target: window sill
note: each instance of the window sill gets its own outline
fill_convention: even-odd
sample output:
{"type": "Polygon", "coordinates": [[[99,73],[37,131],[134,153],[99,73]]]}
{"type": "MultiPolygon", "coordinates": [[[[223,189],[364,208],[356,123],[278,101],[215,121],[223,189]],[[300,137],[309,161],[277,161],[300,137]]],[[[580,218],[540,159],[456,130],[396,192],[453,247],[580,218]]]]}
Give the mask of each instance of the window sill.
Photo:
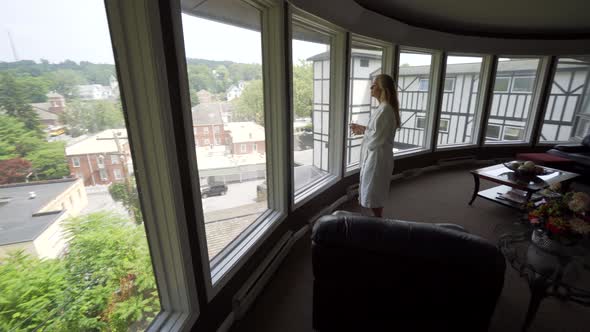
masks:
{"type": "Polygon", "coordinates": [[[333,174],[329,174],[317,180],[316,184],[303,190],[299,193],[295,193],[294,197],[294,201],[293,210],[298,208],[320,194],[329,187],[339,181],[339,177],[333,174]]]}
{"type": "Polygon", "coordinates": [[[476,148],[477,146],[477,144],[469,143],[471,144],[461,144],[449,145],[437,146],[435,149],[435,151],[440,151],[445,150],[443,151],[456,150],[468,148],[476,148]]]}
{"type": "Polygon", "coordinates": [[[426,154],[431,153],[430,149],[420,148],[415,148],[417,149],[413,149],[404,151],[399,151],[395,153],[394,154],[394,160],[402,159],[418,155],[426,154]]]}

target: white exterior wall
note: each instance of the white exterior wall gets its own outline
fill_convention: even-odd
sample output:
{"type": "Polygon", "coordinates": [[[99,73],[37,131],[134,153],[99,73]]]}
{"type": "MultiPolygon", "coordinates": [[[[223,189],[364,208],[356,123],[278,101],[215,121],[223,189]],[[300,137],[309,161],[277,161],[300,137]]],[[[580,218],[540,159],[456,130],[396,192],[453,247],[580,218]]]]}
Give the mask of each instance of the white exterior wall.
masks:
{"type": "Polygon", "coordinates": [[[67,212],[63,214],[55,221],[42,233],[33,241],[36,256],[42,259],[47,258],[57,258],[63,253],[67,245],[63,230],[63,221],[70,216],[67,212]]]}

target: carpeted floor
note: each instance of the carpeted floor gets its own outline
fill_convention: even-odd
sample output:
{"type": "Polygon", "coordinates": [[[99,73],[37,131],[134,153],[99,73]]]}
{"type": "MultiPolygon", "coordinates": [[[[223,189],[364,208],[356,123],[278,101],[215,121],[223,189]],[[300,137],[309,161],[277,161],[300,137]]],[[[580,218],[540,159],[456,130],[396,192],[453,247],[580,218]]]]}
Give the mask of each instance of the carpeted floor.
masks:
{"type": "MultiPolygon", "coordinates": [[[[472,207],[466,205],[473,191],[473,180],[468,168],[462,167],[452,169],[440,170],[392,182],[390,196],[391,204],[385,208],[385,217],[397,219],[435,223],[440,222],[449,222],[462,225],[472,233],[496,242],[498,234],[496,226],[512,222],[520,215],[517,211],[477,197],[472,207]]],[[[312,279],[310,245],[309,237],[307,236],[297,243],[266,288],[243,319],[235,323],[232,332],[254,331],[259,332],[296,332],[313,331],[311,327],[312,297],[312,279]]],[[[504,288],[493,318],[490,331],[499,332],[519,331],[524,319],[529,299],[529,293],[527,284],[508,264],[504,288]]],[[[570,302],[562,302],[552,297],[543,301],[530,331],[540,331],[577,332],[590,331],[590,309],[570,302]]],[[[351,211],[359,211],[358,206],[352,201],[340,208],[351,211]]],[[[495,185],[482,180],[482,190],[495,185]]]]}

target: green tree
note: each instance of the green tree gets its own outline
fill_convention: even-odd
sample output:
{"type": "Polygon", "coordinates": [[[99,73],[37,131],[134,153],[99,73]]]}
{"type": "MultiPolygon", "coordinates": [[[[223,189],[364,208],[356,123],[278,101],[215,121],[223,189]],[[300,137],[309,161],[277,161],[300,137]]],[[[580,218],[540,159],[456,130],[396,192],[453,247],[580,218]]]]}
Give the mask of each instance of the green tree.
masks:
{"type": "Polygon", "coordinates": [[[69,169],[65,155],[65,143],[61,142],[45,142],[35,150],[27,155],[25,158],[31,162],[36,179],[40,180],[57,179],[70,175],[69,169]]]}
{"type": "Polygon", "coordinates": [[[74,101],[68,104],[65,111],[61,116],[61,120],[68,128],[71,135],[75,137],[87,133],[95,133],[107,129],[122,128],[125,124],[122,109],[120,102],[114,102],[106,100],[101,100],[97,101],[74,101]]]}
{"type": "Polygon", "coordinates": [[[262,80],[256,80],[248,83],[245,87],[240,97],[233,100],[235,107],[233,114],[233,119],[240,121],[253,121],[261,125],[264,125],[264,106],[263,85],[262,80]]]}
{"type": "Polygon", "coordinates": [[[32,102],[28,91],[28,87],[20,81],[11,73],[0,75],[0,107],[4,112],[6,114],[15,117],[24,123],[26,128],[33,130],[39,134],[41,133],[40,124],[37,113],[35,112],[30,104],[32,102]]]}
{"type": "Polygon", "coordinates": [[[144,330],[160,309],[159,300],[148,247],[143,227],[131,224],[126,218],[109,212],[101,212],[70,219],[64,223],[68,241],[68,249],[64,259],[37,259],[20,252],[13,252],[0,266],[0,331],[114,331],[144,330]]]}
{"type": "Polygon", "coordinates": [[[71,97],[76,97],[78,94],[77,87],[75,86],[80,85],[87,84],[88,82],[81,72],[71,69],[58,69],[60,70],[53,71],[46,74],[46,79],[50,82],[50,89],[64,96],[71,97]]]}
{"type": "Polygon", "coordinates": [[[307,63],[303,61],[300,61],[299,65],[293,66],[293,98],[294,112],[297,117],[311,117],[313,106],[313,68],[311,63],[307,63]]]}
{"type": "Polygon", "coordinates": [[[197,92],[194,88],[190,88],[190,93],[191,107],[193,107],[199,104],[200,102],[199,98],[197,94],[197,92]]]}
{"type": "Polygon", "coordinates": [[[114,183],[109,186],[109,193],[114,201],[121,202],[128,212],[133,218],[138,225],[143,222],[141,211],[139,197],[136,182],[134,177],[131,177],[128,183],[114,183]]]}
{"type": "Polygon", "coordinates": [[[39,138],[36,132],[25,127],[24,123],[13,117],[0,114],[0,160],[4,160],[26,156],[44,143],[44,141],[39,138]]]}

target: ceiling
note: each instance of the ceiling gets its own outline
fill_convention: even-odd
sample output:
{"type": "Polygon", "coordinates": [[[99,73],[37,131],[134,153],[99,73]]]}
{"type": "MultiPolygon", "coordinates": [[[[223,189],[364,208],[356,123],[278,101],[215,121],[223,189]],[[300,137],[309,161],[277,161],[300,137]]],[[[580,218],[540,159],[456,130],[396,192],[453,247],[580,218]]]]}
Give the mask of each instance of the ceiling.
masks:
{"type": "Polygon", "coordinates": [[[590,0],[490,0],[486,1],[472,0],[353,0],[364,8],[410,25],[449,33],[474,36],[528,39],[581,39],[590,37],[590,0]]]}

